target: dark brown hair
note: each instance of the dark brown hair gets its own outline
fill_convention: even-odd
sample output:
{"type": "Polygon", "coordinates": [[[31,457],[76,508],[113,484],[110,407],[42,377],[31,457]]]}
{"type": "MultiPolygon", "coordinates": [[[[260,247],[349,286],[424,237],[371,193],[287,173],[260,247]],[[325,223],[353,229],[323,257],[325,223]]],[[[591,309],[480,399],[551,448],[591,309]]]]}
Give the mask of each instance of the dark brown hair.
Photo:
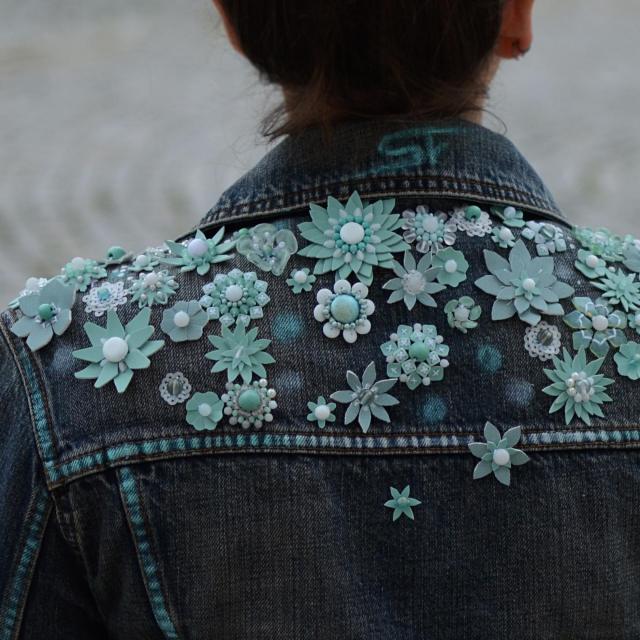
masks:
{"type": "Polygon", "coordinates": [[[277,110],[265,123],[265,133],[273,137],[294,131],[311,124],[325,124],[338,119],[417,115],[429,118],[453,117],[475,108],[486,89],[482,84],[482,73],[498,38],[504,0],[220,0],[244,53],[265,79],[283,86],[287,97],[286,105],[277,110]]]}

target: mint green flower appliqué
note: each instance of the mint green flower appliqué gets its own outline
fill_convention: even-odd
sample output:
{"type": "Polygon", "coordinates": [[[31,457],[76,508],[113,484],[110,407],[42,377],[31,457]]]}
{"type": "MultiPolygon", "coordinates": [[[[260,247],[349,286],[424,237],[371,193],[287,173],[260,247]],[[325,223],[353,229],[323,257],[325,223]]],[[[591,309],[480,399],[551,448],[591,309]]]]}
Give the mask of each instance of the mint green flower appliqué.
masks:
{"type": "Polygon", "coordinates": [[[395,385],[396,379],[388,379],[376,381],[376,371],[374,361],[366,367],[361,380],[353,371],[347,371],[346,379],[351,390],[335,391],[330,398],[340,403],[349,404],[345,414],[344,424],[349,425],[357,419],[363,432],[368,433],[372,416],[389,423],[390,417],[385,407],[399,404],[398,400],[387,392],[395,385]]]}
{"type": "Polygon", "coordinates": [[[208,273],[212,265],[231,259],[233,255],[226,253],[234,248],[235,240],[222,242],[226,230],[222,226],[211,239],[207,239],[202,230],[197,230],[195,236],[184,244],[171,241],[165,242],[172,255],[161,259],[164,263],[180,267],[182,272],[186,272],[196,270],[199,275],[204,275],[208,273]]]}
{"type": "Polygon", "coordinates": [[[640,309],[640,281],[636,280],[638,274],[625,274],[620,268],[616,271],[609,271],[597,282],[592,283],[595,287],[603,291],[602,297],[609,303],[615,305],[621,305],[625,311],[640,309]]]}
{"type": "Polygon", "coordinates": [[[627,317],[628,323],[628,327],[633,330],[640,335],[640,310],[628,313],[627,317]]]}
{"type": "Polygon", "coordinates": [[[433,382],[440,381],[444,378],[444,369],[450,365],[447,359],[449,352],[449,347],[443,343],[443,338],[438,334],[435,326],[417,323],[412,326],[406,325],[400,325],[395,333],[390,335],[390,340],[381,345],[381,351],[386,356],[388,376],[399,380],[407,385],[409,389],[414,390],[422,385],[427,386],[433,382]]]}
{"type": "Polygon", "coordinates": [[[531,325],[536,325],[541,319],[542,315],[555,315],[562,316],[564,312],[559,300],[573,295],[574,289],[566,283],[559,281],[553,273],[554,265],[552,256],[532,258],[523,241],[518,240],[510,252],[508,261],[496,252],[485,250],[484,255],[487,266],[491,274],[476,280],[475,285],[483,291],[497,298],[492,307],[492,320],[504,320],[510,318],[517,313],[520,319],[531,325]]]}
{"type": "Polygon", "coordinates": [[[576,416],[587,425],[591,425],[591,416],[604,417],[601,407],[602,403],[612,401],[611,397],[605,391],[606,387],[613,384],[613,380],[599,373],[605,358],[597,359],[587,363],[586,353],[585,349],[580,349],[574,359],[565,348],[562,360],[558,357],[553,358],[555,369],[544,369],[545,374],[553,383],[544,388],[542,392],[556,397],[548,413],[552,413],[564,408],[565,420],[567,426],[576,416]]]}
{"type": "Polygon", "coordinates": [[[444,212],[430,213],[424,206],[420,205],[414,210],[405,210],[402,214],[403,221],[402,225],[404,240],[411,244],[415,243],[416,250],[420,253],[435,254],[446,246],[454,245],[456,238],[456,225],[448,220],[447,216],[444,212]]]}
{"type": "Polygon", "coordinates": [[[433,256],[432,262],[432,266],[439,269],[437,276],[438,282],[450,287],[456,287],[465,280],[469,265],[462,252],[449,247],[439,252],[433,256]]]}
{"type": "Polygon", "coordinates": [[[84,293],[92,282],[103,279],[107,277],[107,270],[95,260],[75,257],[62,268],[61,275],[65,284],[74,284],[79,291],[84,293]]]}
{"type": "Polygon", "coordinates": [[[153,306],[155,304],[166,305],[169,298],[175,294],[179,286],[175,279],[165,270],[160,271],[154,271],[147,273],[141,273],[138,279],[133,281],[130,290],[132,302],[137,302],[140,308],[153,306]]]}
{"type": "Polygon", "coordinates": [[[307,403],[308,408],[310,412],[307,416],[307,420],[311,422],[317,422],[319,428],[323,429],[326,425],[327,422],[335,422],[336,418],[333,412],[336,408],[336,404],[332,402],[327,402],[324,396],[319,396],[316,402],[311,401],[307,403]]]}
{"type": "Polygon", "coordinates": [[[594,279],[599,278],[605,275],[608,269],[606,261],[604,259],[589,251],[581,248],[578,252],[578,257],[574,264],[577,269],[589,279],[594,279]]]}
{"type": "Polygon", "coordinates": [[[480,306],[469,296],[464,296],[459,299],[452,299],[445,305],[444,310],[449,326],[457,329],[463,333],[467,333],[467,331],[476,328],[478,325],[477,321],[480,316],[482,311],[480,306]]]}
{"type": "Polygon", "coordinates": [[[640,379],[640,344],[630,341],[620,347],[619,352],[614,355],[614,359],[617,365],[618,373],[634,381],[640,379]]]}
{"type": "Polygon", "coordinates": [[[605,228],[592,229],[587,227],[574,227],[574,235],[577,241],[581,244],[583,248],[609,262],[618,262],[622,260],[624,244],[622,238],[605,228]]]}
{"type": "Polygon", "coordinates": [[[291,288],[294,294],[299,294],[304,291],[305,292],[311,291],[312,287],[316,280],[316,276],[310,273],[310,268],[304,268],[302,269],[295,269],[291,271],[290,276],[286,281],[286,282],[291,288]]]}
{"type": "Polygon", "coordinates": [[[239,238],[236,243],[236,251],[263,271],[270,272],[275,276],[282,275],[291,256],[295,254],[298,248],[297,240],[292,232],[288,229],[277,229],[273,224],[261,223],[250,229],[239,238]]]}
{"type": "Polygon", "coordinates": [[[124,328],[115,311],[108,311],[106,326],[102,327],[90,322],[84,324],[84,328],[91,343],[91,347],[76,350],[71,354],[76,358],[91,363],[84,369],[74,374],[77,379],[96,379],[95,388],[99,388],[113,381],[119,393],[123,393],[128,386],[136,370],[148,368],[150,364],[150,357],[164,346],[164,340],[149,340],[155,329],[149,324],[150,308],[143,308],[124,328]]]}
{"type": "Polygon", "coordinates": [[[263,378],[257,381],[255,380],[250,383],[239,384],[230,382],[226,383],[226,393],[222,395],[222,399],[225,404],[224,412],[229,418],[229,424],[234,425],[238,424],[244,429],[254,428],[259,430],[265,422],[271,422],[273,418],[272,412],[277,406],[275,389],[269,388],[267,380],[263,378]]]}
{"type": "Polygon", "coordinates": [[[22,296],[18,299],[18,307],[23,315],[11,328],[12,333],[21,338],[27,337],[27,345],[31,351],[36,351],[47,345],[55,335],[60,336],[65,332],[71,323],[72,317],[71,310],[75,301],[76,291],[74,284],[64,284],[63,280],[58,277],[50,280],[38,290],[22,296]]]}
{"type": "Polygon", "coordinates": [[[393,509],[392,521],[395,522],[403,515],[412,520],[414,520],[414,515],[412,507],[422,504],[421,501],[410,497],[410,487],[408,484],[401,493],[395,487],[390,487],[390,491],[392,499],[384,503],[385,507],[393,509]]]}
{"type": "Polygon", "coordinates": [[[567,250],[567,246],[563,231],[557,226],[548,222],[542,222],[528,221],[521,233],[521,237],[530,240],[534,241],[538,256],[548,256],[555,253],[563,252],[567,250]]]}
{"type": "Polygon", "coordinates": [[[587,297],[577,297],[573,299],[575,310],[564,317],[564,321],[570,328],[578,330],[573,333],[573,345],[576,351],[582,348],[590,348],[591,352],[598,357],[606,357],[610,347],[616,348],[627,341],[623,331],[627,324],[626,315],[620,311],[614,311],[601,299],[594,301],[587,297]]]}
{"type": "Polygon", "coordinates": [[[512,230],[505,226],[493,227],[491,240],[500,247],[504,249],[508,248],[512,248],[515,244],[516,238],[512,230]]]}
{"type": "Polygon", "coordinates": [[[524,216],[522,211],[516,209],[512,206],[508,206],[503,208],[497,207],[491,207],[491,213],[498,217],[502,221],[505,226],[513,228],[521,228],[525,226],[524,216]]]}
{"type": "Polygon", "coordinates": [[[403,265],[394,260],[392,268],[396,276],[383,284],[383,289],[392,291],[387,301],[390,305],[403,300],[408,309],[412,310],[417,302],[428,307],[438,307],[432,295],[445,289],[445,285],[435,282],[440,270],[439,268],[432,267],[432,260],[429,254],[423,256],[417,264],[412,252],[408,251],[404,253],[403,265]]]}
{"type": "Polygon", "coordinates": [[[197,430],[215,430],[219,421],[222,419],[224,403],[215,392],[208,392],[204,393],[195,393],[186,405],[187,416],[186,421],[197,430]]]}
{"type": "Polygon", "coordinates": [[[529,461],[528,455],[515,447],[521,436],[521,427],[517,426],[509,429],[502,436],[497,428],[492,423],[486,422],[484,430],[485,443],[479,442],[473,442],[468,445],[470,452],[480,460],[474,469],[473,476],[474,480],[482,478],[493,473],[496,479],[504,485],[509,486],[511,481],[511,467],[522,465],[529,461]]]}
{"type": "Polygon", "coordinates": [[[203,330],[208,321],[208,317],[197,300],[191,301],[179,301],[169,309],[164,310],[162,321],[160,327],[162,331],[168,335],[173,342],[180,342],[197,340],[201,338],[203,334],[203,330]]]}
{"type": "Polygon", "coordinates": [[[264,365],[272,364],[276,361],[272,356],[264,351],[272,342],[267,339],[257,339],[258,328],[253,328],[247,333],[243,324],[238,324],[233,332],[223,325],[221,336],[212,335],[208,337],[215,349],[207,353],[205,358],[216,361],[211,371],[215,373],[227,371],[228,381],[232,382],[240,376],[246,385],[251,381],[253,376],[260,377],[266,377],[266,371],[264,365]]]}
{"type": "Polygon", "coordinates": [[[355,191],[344,206],[336,198],[329,197],[326,209],[314,204],[310,205],[311,222],[304,222],[298,225],[301,234],[310,244],[300,250],[299,255],[317,260],[314,270],[315,274],[336,272],[336,280],[346,278],[352,273],[364,284],[370,285],[373,280],[373,266],[390,269],[393,263],[393,253],[407,250],[408,246],[401,237],[395,232],[401,224],[399,215],[391,213],[395,204],[393,199],[379,200],[371,204],[363,203],[355,191]]]}

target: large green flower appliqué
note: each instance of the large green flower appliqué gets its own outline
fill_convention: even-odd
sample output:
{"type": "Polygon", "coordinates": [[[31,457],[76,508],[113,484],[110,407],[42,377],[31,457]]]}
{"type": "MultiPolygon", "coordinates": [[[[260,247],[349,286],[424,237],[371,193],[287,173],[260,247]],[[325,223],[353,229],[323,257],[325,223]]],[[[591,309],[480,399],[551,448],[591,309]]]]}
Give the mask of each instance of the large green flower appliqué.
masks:
{"type": "Polygon", "coordinates": [[[565,421],[567,425],[571,422],[576,415],[587,425],[591,424],[590,416],[604,417],[600,404],[613,400],[605,391],[606,387],[612,384],[613,380],[599,373],[604,357],[587,363],[586,351],[581,348],[573,359],[566,348],[563,352],[563,360],[557,357],[553,358],[555,369],[544,369],[545,374],[553,383],[543,389],[544,393],[556,397],[549,412],[552,413],[564,407],[565,421]]]}
{"type": "Polygon", "coordinates": [[[336,271],[336,280],[345,279],[352,273],[362,282],[369,285],[373,282],[373,266],[389,269],[393,267],[393,253],[407,250],[410,246],[395,232],[401,225],[400,216],[391,213],[395,204],[393,199],[379,200],[371,204],[363,203],[355,191],[344,206],[336,198],[329,197],[326,209],[314,204],[310,205],[311,222],[302,222],[298,227],[303,237],[311,243],[300,250],[297,254],[317,260],[314,270],[315,275],[336,271]]]}
{"type": "Polygon", "coordinates": [[[523,242],[519,240],[510,252],[508,261],[496,252],[485,250],[484,255],[487,266],[491,274],[476,280],[475,285],[485,292],[497,298],[492,307],[492,320],[504,320],[512,317],[517,313],[521,320],[531,325],[536,325],[541,319],[541,315],[551,315],[562,316],[564,312],[559,300],[573,295],[574,289],[569,285],[558,280],[553,272],[554,264],[552,257],[532,257],[523,242]]]}
{"type": "Polygon", "coordinates": [[[221,336],[210,335],[209,339],[216,349],[207,353],[205,357],[215,362],[211,372],[218,373],[227,370],[228,381],[233,382],[239,375],[245,384],[250,383],[253,376],[260,377],[266,377],[266,371],[263,365],[275,363],[274,357],[264,351],[272,341],[265,339],[257,339],[258,328],[254,328],[247,332],[244,325],[238,324],[233,332],[223,325],[221,336]]]}
{"type": "Polygon", "coordinates": [[[602,297],[609,303],[615,305],[621,305],[625,311],[640,309],[640,281],[636,280],[638,274],[625,274],[621,268],[616,271],[609,271],[597,282],[593,282],[594,286],[603,291],[602,297]]]}
{"type": "Polygon", "coordinates": [[[95,388],[99,388],[113,381],[118,392],[123,393],[131,381],[135,370],[148,368],[150,364],[149,357],[161,349],[165,344],[164,340],[149,340],[155,329],[149,323],[151,311],[148,307],[143,309],[124,327],[120,321],[116,312],[112,310],[107,312],[107,320],[105,328],[90,322],[83,325],[92,346],[74,351],[72,355],[76,358],[90,363],[87,367],[75,373],[77,379],[96,379],[95,388]]]}

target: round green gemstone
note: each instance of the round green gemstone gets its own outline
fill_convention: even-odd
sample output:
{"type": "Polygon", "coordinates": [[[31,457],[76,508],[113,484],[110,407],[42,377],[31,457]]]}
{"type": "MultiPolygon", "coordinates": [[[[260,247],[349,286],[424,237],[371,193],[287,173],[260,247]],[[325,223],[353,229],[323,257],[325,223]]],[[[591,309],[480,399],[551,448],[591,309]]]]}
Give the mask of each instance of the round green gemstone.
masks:
{"type": "Polygon", "coordinates": [[[340,294],[335,297],[331,303],[330,308],[331,316],[338,322],[344,324],[354,323],[359,318],[360,312],[360,308],[358,300],[354,296],[346,294],[340,294]]]}
{"type": "Polygon", "coordinates": [[[109,248],[107,252],[107,258],[110,260],[118,260],[122,258],[126,254],[126,250],[119,246],[114,246],[109,248]]]}
{"type": "Polygon", "coordinates": [[[422,362],[426,360],[429,354],[429,349],[426,344],[421,342],[411,344],[409,348],[409,353],[410,357],[418,361],[422,362]]]}
{"type": "Polygon", "coordinates": [[[465,212],[465,216],[467,220],[474,221],[480,218],[482,211],[478,206],[473,205],[466,208],[465,212]]]}
{"type": "Polygon", "coordinates": [[[256,410],[260,407],[261,401],[260,395],[257,390],[251,389],[247,389],[240,394],[238,398],[238,404],[241,409],[246,412],[252,412],[256,410]]]}
{"type": "Polygon", "coordinates": [[[38,308],[38,314],[42,321],[46,321],[50,320],[54,314],[54,306],[50,304],[44,303],[46,304],[41,304],[38,308]]]}

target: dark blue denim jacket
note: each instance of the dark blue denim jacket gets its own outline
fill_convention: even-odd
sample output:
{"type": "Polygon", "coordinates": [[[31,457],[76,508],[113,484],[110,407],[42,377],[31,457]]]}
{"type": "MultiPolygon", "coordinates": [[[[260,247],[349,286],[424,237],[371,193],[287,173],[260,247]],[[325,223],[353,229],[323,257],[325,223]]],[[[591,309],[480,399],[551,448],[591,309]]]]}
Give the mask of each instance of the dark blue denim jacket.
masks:
{"type": "Polygon", "coordinates": [[[540,179],[507,139],[478,125],[456,121],[432,124],[398,123],[341,124],[329,137],[313,129],[285,140],[223,195],[198,227],[166,246],[131,255],[114,247],[101,262],[74,258],[53,281],[32,280],[0,321],[0,640],[121,638],[364,639],[640,638],[640,427],[640,312],[640,252],[636,239],[569,225],[540,179]]]}

